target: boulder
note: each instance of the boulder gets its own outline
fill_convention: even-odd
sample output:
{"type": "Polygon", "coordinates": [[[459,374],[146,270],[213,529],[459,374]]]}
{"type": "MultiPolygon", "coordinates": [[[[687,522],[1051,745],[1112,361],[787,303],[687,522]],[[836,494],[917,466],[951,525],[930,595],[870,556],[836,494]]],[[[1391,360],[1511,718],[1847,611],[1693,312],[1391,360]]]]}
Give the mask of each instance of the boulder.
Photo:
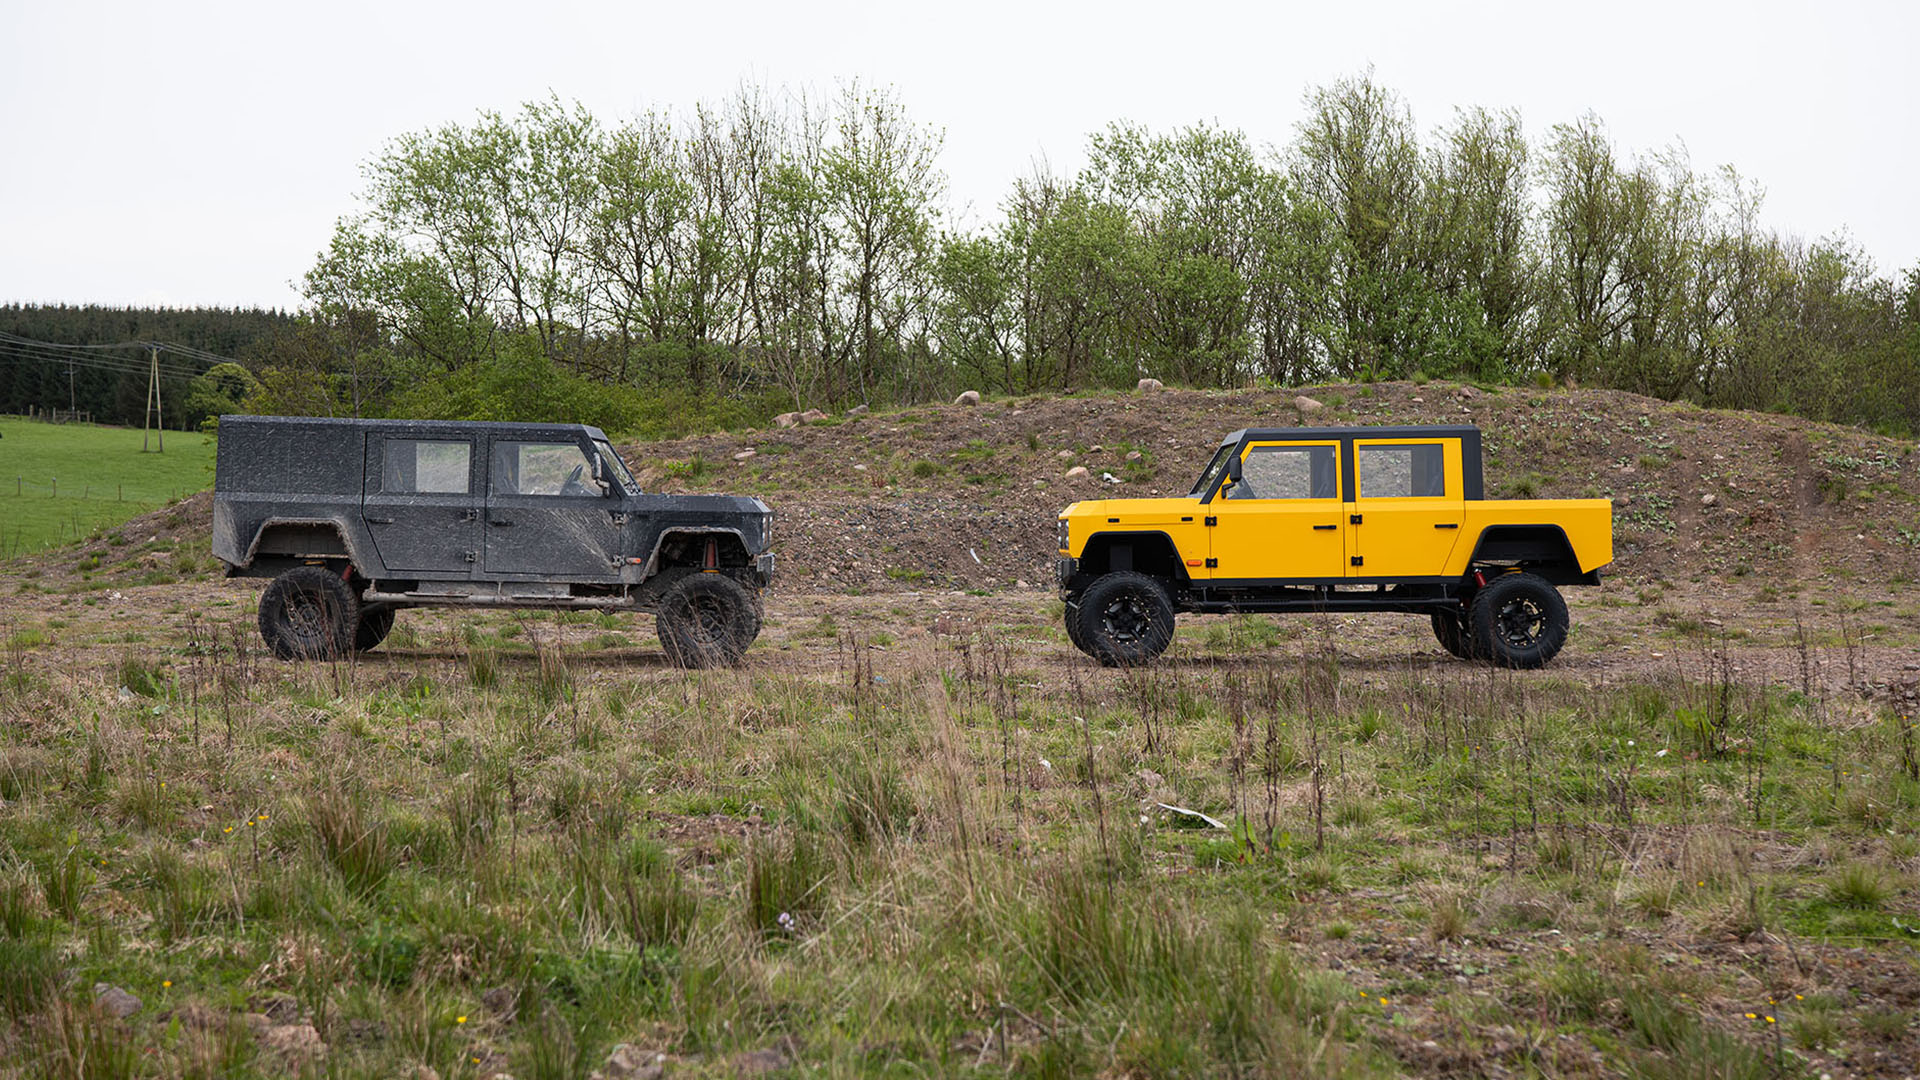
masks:
{"type": "Polygon", "coordinates": [[[847,410],[845,415],[850,416],[857,416],[866,415],[870,410],[866,404],[862,404],[851,407],[847,410]]]}
{"type": "Polygon", "coordinates": [[[1716,505],[1718,501],[1717,496],[1711,492],[1702,496],[1699,503],[1703,507],[1712,507],[1716,505]]]}
{"type": "Polygon", "coordinates": [[[270,1053],[281,1060],[292,1071],[304,1071],[305,1066],[325,1059],[328,1048],[314,1027],[305,1023],[268,1026],[259,1036],[260,1041],[270,1053]]]}
{"type": "Polygon", "coordinates": [[[1617,508],[1626,508],[1632,504],[1632,497],[1624,492],[1613,497],[1612,504],[1617,508]]]}
{"type": "Polygon", "coordinates": [[[1164,387],[1160,380],[1152,378],[1142,378],[1137,382],[1136,391],[1140,393],[1149,393],[1161,391],[1164,387]]]}
{"type": "Polygon", "coordinates": [[[798,425],[802,416],[797,410],[776,415],[773,419],[777,427],[784,428],[791,428],[798,425]]]}
{"type": "Polygon", "coordinates": [[[1063,461],[1070,461],[1076,456],[1074,452],[1070,450],[1062,449],[1055,454],[1056,458],[1063,461]]]}
{"type": "Polygon", "coordinates": [[[954,401],[954,405],[971,407],[980,405],[981,397],[978,391],[969,390],[961,393],[954,401]]]}
{"type": "Polygon", "coordinates": [[[817,409],[810,409],[800,414],[799,420],[804,423],[817,423],[825,421],[829,419],[828,414],[821,410],[817,409]]]}
{"type": "Polygon", "coordinates": [[[1310,397],[1302,395],[1295,398],[1293,404],[1302,413],[1312,413],[1326,409],[1324,403],[1310,397]]]}
{"type": "Polygon", "coordinates": [[[1074,466],[1066,471],[1065,478],[1070,480],[1083,479],[1087,478],[1090,474],[1088,469],[1083,466],[1074,466]]]}
{"type": "Polygon", "coordinates": [[[733,454],[733,460],[738,461],[747,461],[757,456],[757,450],[749,448],[733,454]]]}
{"type": "Polygon", "coordinates": [[[1143,453],[1137,450],[1131,450],[1125,456],[1125,460],[1129,462],[1138,462],[1143,460],[1143,453]]]}
{"type": "Polygon", "coordinates": [[[137,1013],[144,1007],[140,998],[121,988],[104,983],[95,983],[94,990],[96,1007],[105,1015],[118,1019],[124,1019],[137,1013]]]}

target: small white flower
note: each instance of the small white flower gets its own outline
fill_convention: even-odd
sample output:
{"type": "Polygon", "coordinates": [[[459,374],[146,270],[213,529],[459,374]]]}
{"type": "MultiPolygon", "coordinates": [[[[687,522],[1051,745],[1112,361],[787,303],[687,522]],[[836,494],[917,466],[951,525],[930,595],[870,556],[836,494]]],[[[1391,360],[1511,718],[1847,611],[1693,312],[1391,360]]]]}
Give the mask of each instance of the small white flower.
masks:
{"type": "Polygon", "coordinates": [[[1039,764],[1045,769],[1051,771],[1053,767],[1048,759],[1043,758],[1039,759],[1039,764]]]}
{"type": "Polygon", "coordinates": [[[1626,744],[1628,747],[1632,747],[1636,745],[1635,740],[1629,739],[1626,744]]]}
{"type": "Polygon", "coordinates": [[[777,922],[782,929],[791,932],[794,925],[794,920],[790,913],[782,911],[778,917],[777,922]]]}
{"type": "Polygon", "coordinates": [[[1144,825],[1148,824],[1150,820],[1148,815],[1143,813],[1139,817],[1140,824],[1144,825]]]}
{"type": "Polygon", "coordinates": [[[1655,756],[1658,758],[1663,758],[1669,753],[1668,749],[1663,748],[1656,752],[1655,756]]]}

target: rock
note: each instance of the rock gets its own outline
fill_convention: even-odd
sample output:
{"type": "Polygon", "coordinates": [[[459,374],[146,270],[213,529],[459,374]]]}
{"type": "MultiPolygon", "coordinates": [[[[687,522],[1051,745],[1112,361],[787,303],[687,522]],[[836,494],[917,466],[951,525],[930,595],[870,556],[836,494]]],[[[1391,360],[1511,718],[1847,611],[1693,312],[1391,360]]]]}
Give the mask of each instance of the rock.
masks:
{"type": "Polygon", "coordinates": [[[954,405],[971,407],[978,406],[981,400],[980,392],[973,390],[961,392],[954,401],[954,405]]]}
{"type": "Polygon", "coordinates": [[[775,1072],[785,1068],[791,1062],[788,1054],[777,1046],[736,1055],[732,1063],[732,1073],[737,1076],[754,1076],[775,1072]]]}
{"type": "Polygon", "coordinates": [[[1409,400],[1413,403],[1424,403],[1424,398],[1420,396],[1414,396],[1409,400]]]}
{"type": "Polygon", "coordinates": [[[1326,405],[1315,399],[1303,395],[1295,397],[1294,404],[1297,410],[1303,413],[1311,413],[1323,410],[1326,405]]]}
{"type": "Polygon", "coordinates": [[[1088,469],[1083,466],[1076,466],[1067,470],[1065,474],[1065,478],[1071,480],[1087,478],[1090,474],[1088,469]]]}
{"type": "Polygon", "coordinates": [[[861,416],[869,413],[869,407],[865,404],[860,404],[848,409],[845,415],[850,416],[861,416]]]}
{"type": "Polygon", "coordinates": [[[1129,462],[1138,462],[1143,460],[1143,455],[1139,450],[1134,450],[1128,452],[1125,456],[1125,460],[1129,462]]]}
{"type": "Polygon", "coordinates": [[[1136,391],[1140,393],[1148,393],[1157,392],[1163,389],[1163,384],[1160,380],[1152,378],[1142,378],[1137,382],[1136,391]]]}
{"type": "Polygon", "coordinates": [[[1064,449],[1056,453],[1056,458],[1063,461],[1070,461],[1076,456],[1073,451],[1064,449]]]}
{"type": "Polygon", "coordinates": [[[430,1065],[421,1064],[417,1066],[410,1075],[409,1080],[440,1080],[440,1074],[430,1065]]]}
{"type": "Polygon", "coordinates": [[[1479,396],[1479,392],[1473,387],[1463,385],[1458,388],[1456,392],[1461,399],[1472,399],[1479,396]]]}
{"type": "Polygon", "coordinates": [[[1100,453],[1104,452],[1104,446],[1100,444],[1095,444],[1090,447],[1088,452],[1091,454],[1100,453]]]}
{"type": "Polygon", "coordinates": [[[327,1053],[327,1047],[314,1027],[310,1024],[299,1023],[270,1026],[259,1038],[267,1050],[296,1070],[308,1063],[324,1060],[327,1053]]]}
{"type": "Polygon", "coordinates": [[[749,448],[733,454],[733,460],[738,461],[747,461],[757,456],[757,450],[749,448]]]}
{"type": "Polygon", "coordinates": [[[777,427],[784,428],[791,428],[797,426],[800,421],[801,414],[797,412],[786,412],[775,416],[773,420],[777,427]]]}
{"type": "Polygon", "coordinates": [[[852,468],[856,471],[860,471],[864,472],[868,470],[868,466],[864,464],[855,464],[852,468]]]}
{"type": "Polygon", "coordinates": [[[664,1053],[639,1049],[623,1042],[614,1047],[604,1067],[595,1074],[610,1080],[656,1080],[664,1074],[668,1059],[664,1053]]]}
{"type": "Polygon", "coordinates": [[[804,423],[817,423],[825,421],[829,419],[828,414],[818,409],[810,409],[800,414],[799,420],[804,423]]]}
{"type": "Polygon", "coordinates": [[[482,1004],[492,1013],[505,1020],[513,1020],[517,1012],[518,991],[508,986],[498,986],[485,991],[481,996],[482,1004]]]}
{"type": "Polygon", "coordinates": [[[273,994],[249,999],[248,1004],[249,1008],[274,1023],[289,1023],[299,1020],[300,1010],[297,1000],[289,994],[273,994]]]}
{"type": "Polygon", "coordinates": [[[1700,500],[1701,507],[1711,507],[1716,505],[1718,501],[1716,494],[1709,493],[1702,496],[1700,500]]]}
{"type": "Polygon", "coordinates": [[[142,1000],[123,989],[104,983],[95,983],[94,990],[96,1007],[105,1015],[118,1019],[124,1019],[138,1013],[143,1006],[142,1000]]]}
{"type": "Polygon", "coordinates": [[[1031,587],[1028,582],[1023,579],[1016,579],[1014,583],[1015,588],[1024,590],[1031,587]]]}
{"type": "Polygon", "coordinates": [[[1630,494],[1622,493],[1613,497],[1612,504],[1617,508],[1626,508],[1632,504],[1632,499],[1630,494]]]}

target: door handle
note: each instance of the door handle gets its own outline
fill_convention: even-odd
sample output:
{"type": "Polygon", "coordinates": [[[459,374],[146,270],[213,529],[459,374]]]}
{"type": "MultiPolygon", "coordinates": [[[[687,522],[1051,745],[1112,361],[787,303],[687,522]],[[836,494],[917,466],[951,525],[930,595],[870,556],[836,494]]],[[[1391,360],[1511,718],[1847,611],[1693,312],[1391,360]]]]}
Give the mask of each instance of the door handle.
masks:
{"type": "Polygon", "coordinates": [[[510,519],[491,519],[488,524],[495,526],[512,526],[515,522],[510,519]]]}
{"type": "Polygon", "coordinates": [[[1456,529],[1459,527],[1458,523],[1445,522],[1443,523],[1436,523],[1434,526],[1435,529],[1456,529]]]}
{"type": "Polygon", "coordinates": [[[394,519],[389,517],[376,517],[368,516],[364,520],[370,524],[390,524],[394,523],[394,519]]]}
{"type": "Polygon", "coordinates": [[[1339,527],[1334,524],[1319,524],[1312,526],[1315,531],[1332,531],[1339,527]]]}

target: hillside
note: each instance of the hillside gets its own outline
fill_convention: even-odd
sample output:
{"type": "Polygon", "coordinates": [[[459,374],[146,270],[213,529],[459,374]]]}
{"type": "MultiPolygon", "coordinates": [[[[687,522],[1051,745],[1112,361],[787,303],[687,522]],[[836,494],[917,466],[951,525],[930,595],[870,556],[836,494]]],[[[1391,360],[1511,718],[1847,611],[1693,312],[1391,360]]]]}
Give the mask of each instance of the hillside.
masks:
{"type": "Polygon", "coordinates": [[[1223,433],[1247,425],[1474,423],[1486,433],[1488,494],[1513,497],[1608,497],[1616,500],[1616,581],[1686,585],[1726,579],[1758,588],[1836,580],[1899,586],[1920,576],[1920,465],[1913,442],[1776,415],[1704,410],[1614,391],[1504,389],[1389,383],[1286,390],[1043,397],[849,417],[795,429],[706,436],[622,448],[648,487],[671,491],[736,491],[761,495],[776,507],[784,587],[825,590],[922,588],[993,589],[1045,584],[1057,509],[1079,498],[1177,494],[1186,491],[1223,433]],[[1293,401],[1304,392],[1328,407],[1304,417],[1293,401]],[[1075,464],[1090,470],[1083,480],[1064,478],[1075,464]]]}

